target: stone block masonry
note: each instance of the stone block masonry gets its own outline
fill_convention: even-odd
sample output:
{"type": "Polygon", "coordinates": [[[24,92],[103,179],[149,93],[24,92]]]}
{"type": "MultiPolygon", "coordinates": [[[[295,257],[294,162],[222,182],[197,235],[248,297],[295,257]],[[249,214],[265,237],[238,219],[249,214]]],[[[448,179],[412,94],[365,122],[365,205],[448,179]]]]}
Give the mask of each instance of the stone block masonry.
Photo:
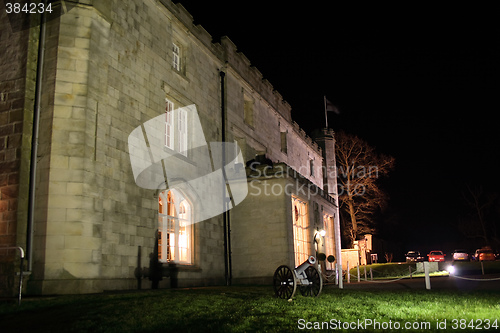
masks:
{"type": "MultiPolygon", "coordinates": [[[[323,184],[321,151],[291,119],[291,108],[227,37],[216,44],[202,27],[193,25],[193,19],[182,6],[167,0],[134,0],[70,1],[71,11],[47,21],[43,72],[40,129],[37,158],[33,269],[28,286],[32,294],[90,293],[111,289],[131,289],[137,286],[136,276],[138,260],[146,267],[153,252],[159,227],[159,190],[144,189],[136,185],[130,162],[128,138],[132,131],[148,121],[165,113],[166,98],[177,108],[195,105],[206,142],[222,141],[222,122],[221,108],[224,104],[226,140],[239,142],[246,162],[263,153],[275,162],[283,162],[295,169],[320,188],[323,184]],[[179,47],[180,68],[173,67],[173,43],[179,47]],[[225,73],[223,97],[220,71],[225,73]]],[[[34,29],[11,33],[2,19],[1,57],[0,124],[0,244],[26,245],[26,213],[29,178],[34,89],[38,30],[34,29]]],[[[190,239],[191,264],[179,265],[179,286],[222,284],[225,280],[223,216],[219,215],[194,224],[190,239]]],[[[243,221],[248,214],[258,224],[268,215],[274,220],[264,225],[269,233],[264,251],[280,252],[279,258],[290,261],[291,253],[289,229],[290,199],[269,200],[253,199],[230,213],[235,221],[243,221]],[[252,204],[264,208],[258,215],[253,211],[252,204]]],[[[233,242],[234,256],[243,266],[234,265],[234,272],[243,278],[252,276],[253,269],[244,266],[246,254],[253,266],[263,269],[259,257],[262,251],[245,242],[233,242]]],[[[195,163],[188,154],[185,159],[188,163],[179,178],[189,179],[196,173],[209,174],[216,163],[195,163]]],[[[262,227],[247,225],[236,237],[258,239],[262,227]]],[[[201,215],[206,203],[192,197],[193,215],[201,215]]],[[[159,286],[168,286],[168,279],[164,279],[159,286]]]]}
{"type": "MultiPolygon", "coordinates": [[[[35,15],[26,19],[33,21],[34,28],[18,29],[23,26],[20,22],[27,18],[20,15],[15,18],[9,18],[3,10],[0,14],[0,29],[1,33],[0,44],[0,248],[4,247],[21,246],[26,250],[26,229],[32,130],[32,121],[33,117],[39,29],[36,23],[39,17],[35,15]]],[[[0,250],[0,295],[12,295],[15,291],[16,284],[13,272],[18,271],[18,251],[0,250]]],[[[0,7],[4,8],[3,2],[0,7]]]]}
{"type": "MultiPolygon", "coordinates": [[[[66,14],[48,23],[44,110],[40,141],[40,165],[38,169],[37,204],[35,269],[29,286],[32,293],[57,293],[98,292],[104,289],[130,289],[136,286],[134,275],[137,263],[138,246],[142,249],[142,264],[148,266],[149,254],[153,252],[158,225],[158,193],[135,186],[128,151],[127,138],[134,128],[165,112],[165,97],[174,100],[177,107],[193,104],[199,105],[200,118],[208,124],[219,111],[217,69],[222,65],[201,50],[190,48],[185,61],[202,64],[204,75],[198,75],[199,69],[187,65],[183,74],[172,70],[170,45],[174,37],[190,44],[190,38],[177,18],[163,5],[155,1],[138,1],[110,1],[112,5],[107,7],[79,4],[66,14]],[[198,77],[187,84],[186,77],[198,77]]],[[[219,216],[195,225],[193,258],[194,266],[181,274],[189,283],[204,284],[203,280],[215,282],[224,279],[222,228],[219,216]]],[[[211,137],[206,140],[217,141],[219,137],[211,137]]]]}

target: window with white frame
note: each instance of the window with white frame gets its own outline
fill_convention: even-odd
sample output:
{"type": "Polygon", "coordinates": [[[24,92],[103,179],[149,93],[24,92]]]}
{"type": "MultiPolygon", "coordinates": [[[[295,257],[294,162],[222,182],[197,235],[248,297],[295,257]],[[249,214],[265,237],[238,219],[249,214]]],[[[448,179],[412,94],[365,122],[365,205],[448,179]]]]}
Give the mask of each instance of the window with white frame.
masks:
{"type": "Polygon", "coordinates": [[[254,102],[251,98],[251,97],[246,94],[244,94],[243,99],[244,122],[248,125],[253,127],[254,125],[254,102]]]}
{"type": "Polygon", "coordinates": [[[174,103],[166,98],[165,117],[165,137],[164,141],[165,147],[176,151],[185,156],[187,156],[188,144],[188,115],[187,110],[179,109],[174,113],[174,103]]]}
{"type": "Polygon", "coordinates": [[[293,230],[294,244],[295,266],[297,267],[302,263],[307,260],[310,254],[311,244],[309,232],[308,214],[306,202],[303,201],[296,197],[292,196],[292,202],[293,230]]]}
{"type": "Polygon", "coordinates": [[[158,257],[160,262],[172,262],[184,264],[192,264],[192,245],[193,230],[191,206],[189,202],[179,191],[173,190],[168,190],[160,193],[159,198],[159,214],[158,237],[158,257]]]}
{"type": "MultiPolygon", "coordinates": [[[[324,214],[323,217],[323,224],[325,232],[325,238],[324,236],[325,244],[325,254],[327,257],[331,255],[335,255],[334,229],[333,224],[333,216],[332,216],[328,214],[324,214]]],[[[334,263],[329,263],[331,262],[326,261],[326,269],[331,270],[335,269],[334,268],[334,263]]]]}
{"type": "Polygon", "coordinates": [[[180,71],[181,69],[181,50],[179,46],[175,43],[172,43],[173,58],[173,62],[172,65],[175,70],[180,71]]]}
{"type": "Polygon", "coordinates": [[[174,150],[174,134],[173,130],[174,118],[173,120],[174,114],[173,116],[174,104],[170,100],[166,99],[165,98],[166,103],[165,112],[166,119],[165,117],[165,146],[170,149],[174,150]]]}
{"type": "Polygon", "coordinates": [[[281,152],[284,152],[282,153],[287,154],[287,132],[285,131],[281,132],[280,131],[281,147],[281,152]]]}
{"type": "Polygon", "coordinates": [[[178,112],[178,125],[179,151],[182,155],[187,156],[188,143],[187,122],[187,112],[184,110],[180,109],[178,112]]]}

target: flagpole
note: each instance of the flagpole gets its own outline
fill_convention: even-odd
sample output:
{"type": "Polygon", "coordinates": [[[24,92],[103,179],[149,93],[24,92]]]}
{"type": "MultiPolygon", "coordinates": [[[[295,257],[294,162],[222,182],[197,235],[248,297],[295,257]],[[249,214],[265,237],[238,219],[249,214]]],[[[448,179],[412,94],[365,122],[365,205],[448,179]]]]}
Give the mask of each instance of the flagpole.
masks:
{"type": "Polygon", "coordinates": [[[326,96],[324,94],[324,102],[325,112],[325,116],[326,128],[328,128],[328,124],[327,113],[326,96]]]}

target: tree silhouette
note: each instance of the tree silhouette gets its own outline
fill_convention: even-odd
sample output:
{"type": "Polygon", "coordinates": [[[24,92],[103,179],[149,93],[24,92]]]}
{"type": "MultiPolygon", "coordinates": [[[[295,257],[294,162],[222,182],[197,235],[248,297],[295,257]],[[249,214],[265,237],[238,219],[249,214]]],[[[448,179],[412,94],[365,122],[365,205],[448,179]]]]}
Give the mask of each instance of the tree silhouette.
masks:
{"type": "Polygon", "coordinates": [[[473,186],[467,185],[465,190],[462,193],[467,210],[467,213],[459,219],[458,228],[466,238],[479,238],[483,240],[484,245],[488,245],[491,246],[500,244],[500,240],[498,236],[498,228],[497,223],[499,215],[497,210],[499,205],[499,198],[497,193],[484,190],[482,186],[473,186]]]}
{"type": "Polygon", "coordinates": [[[351,246],[358,236],[366,233],[370,233],[374,231],[374,214],[385,207],[388,199],[386,194],[379,185],[379,178],[385,176],[394,168],[395,160],[393,157],[377,153],[373,147],[363,140],[356,136],[341,131],[336,134],[336,155],[338,186],[340,207],[343,212],[343,216],[350,220],[343,223],[344,230],[351,246]]]}

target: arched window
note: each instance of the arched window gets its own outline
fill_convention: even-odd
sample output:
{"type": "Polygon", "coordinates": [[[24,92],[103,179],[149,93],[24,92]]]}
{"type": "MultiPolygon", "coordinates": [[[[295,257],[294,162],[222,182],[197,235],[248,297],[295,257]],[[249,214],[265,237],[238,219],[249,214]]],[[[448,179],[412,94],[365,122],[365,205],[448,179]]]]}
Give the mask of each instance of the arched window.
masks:
{"type": "Polygon", "coordinates": [[[309,228],[308,217],[307,204],[303,201],[296,197],[292,196],[292,204],[293,228],[294,246],[295,262],[295,266],[297,266],[304,262],[311,255],[310,251],[311,245],[309,234],[309,228]]]}
{"type": "Polygon", "coordinates": [[[160,192],[159,198],[159,202],[158,251],[159,262],[173,262],[185,264],[192,264],[192,222],[191,205],[187,199],[178,191],[174,190],[160,192]]]}

